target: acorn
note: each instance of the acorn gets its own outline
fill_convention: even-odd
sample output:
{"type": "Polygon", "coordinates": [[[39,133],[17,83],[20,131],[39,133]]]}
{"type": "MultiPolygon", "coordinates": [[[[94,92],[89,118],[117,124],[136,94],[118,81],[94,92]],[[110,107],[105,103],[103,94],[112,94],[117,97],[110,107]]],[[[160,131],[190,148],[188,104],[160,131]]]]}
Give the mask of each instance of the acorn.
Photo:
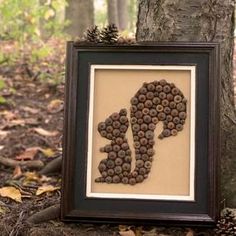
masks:
{"type": "Polygon", "coordinates": [[[138,111],[139,110],[143,110],[144,106],[144,103],[138,103],[137,106],[138,111]]]}
{"type": "Polygon", "coordinates": [[[159,105],[161,101],[159,97],[154,97],[152,101],[153,101],[153,104],[157,105],[158,103],[159,105]]]}
{"type": "Polygon", "coordinates": [[[110,117],[105,120],[105,125],[108,126],[112,125],[113,121],[110,117]]]}
{"type": "Polygon", "coordinates": [[[168,101],[172,101],[174,98],[174,96],[173,95],[169,93],[170,94],[167,94],[166,98],[168,101]]]}
{"type": "Polygon", "coordinates": [[[113,179],[113,183],[119,183],[120,181],[120,177],[118,175],[114,175],[112,181],[113,179]]]}
{"type": "Polygon", "coordinates": [[[141,111],[137,111],[136,113],[135,111],[135,116],[137,119],[142,118],[143,115],[141,111]]]}
{"type": "Polygon", "coordinates": [[[144,105],[146,108],[150,108],[154,105],[153,104],[151,100],[146,100],[144,104],[144,105]]]}
{"type": "Polygon", "coordinates": [[[106,126],[105,122],[100,122],[98,125],[98,131],[100,131],[105,130],[106,126]]]}
{"type": "Polygon", "coordinates": [[[145,134],[144,131],[143,132],[142,130],[138,132],[138,137],[140,138],[144,137],[145,134]]]}
{"type": "Polygon", "coordinates": [[[102,172],[106,170],[106,165],[102,163],[100,163],[98,167],[99,171],[102,172]]]}
{"type": "Polygon", "coordinates": [[[111,176],[108,176],[105,178],[105,182],[108,183],[112,183],[112,177],[111,176]]]}
{"type": "Polygon", "coordinates": [[[123,177],[122,180],[121,180],[123,184],[128,184],[129,183],[129,179],[127,177],[123,177]]]}
{"type": "Polygon", "coordinates": [[[154,132],[149,130],[145,133],[145,137],[148,139],[150,139],[154,137],[154,132]]]}
{"type": "Polygon", "coordinates": [[[163,90],[165,93],[169,93],[171,90],[170,86],[169,85],[165,85],[163,88],[163,90]]]}
{"type": "Polygon", "coordinates": [[[173,109],[174,108],[176,107],[176,103],[173,101],[172,100],[169,104],[169,107],[173,109]]]}
{"type": "Polygon", "coordinates": [[[138,99],[141,103],[145,101],[146,101],[146,96],[144,94],[140,94],[138,97],[138,99]]]}
{"type": "Polygon", "coordinates": [[[152,164],[150,161],[145,161],[144,166],[146,169],[151,168],[152,164]]]}
{"type": "Polygon", "coordinates": [[[119,118],[120,123],[125,124],[128,120],[128,118],[127,117],[122,115],[121,117],[120,115],[120,120],[119,118]]]}
{"type": "Polygon", "coordinates": [[[158,119],[162,121],[165,120],[166,116],[167,115],[163,112],[160,112],[158,115],[158,119]]]}
{"type": "Polygon", "coordinates": [[[106,137],[107,136],[107,132],[105,130],[101,130],[103,131],[100,131],[100,135],[103,137],[106,137]]]}
{"type": "Polygon", "coordinates": [[[156,108],[157,112],[162,112],[164,109],[165,108],[161,105],[157,105],[156,108]]]}
{"type": "Polygon", "coordinates": [[[155,89],[155,85],[151,83],[147,85],[148,92],[149,91],[154,91],[155,89]]]}
{"type": "Polygon", "coordinates": [[[147,92],[147,88],[143,87],[141,88],[140,88],[139,92],[142,94],[146,94],[147,92]]]}
{"type": "Polygon", "coordinates": [[[172,88],[171,92],[173,95],[177,95],[179,93],[179,89],[175,87],[173,88],[172,88]]]}
{"type": "Polygon", "coordinates": [[[115,164],[115,162],[114,161],[109,159],[107,162],[106,166],[109,168],[114,168],[115,164]]]}
{"type": "Polygon", "coordinates": [[[145,123],[150,123],[152,120],[151,116],[147,115],[144,115],[143,119],[145,123]]]}
{"type": "Polygon", "coordinates": [[[114,173],[114,169],[108,169],[107,172],[108,176],[113,176],[115,172],[114,173]]]}
{"type": "Polygon", "coordinates": [[[130,186],[131,185],[135,185],[136,183],[136,179],[134,178],[130,178],[129,181],[130,186]]]}
{"type": "Polygon", "coordinates": [[[180,103],[182,101],[182,97],[180,95],[176,95],[174,98],[174,102],[176,103],[180,103]]]}
{"type": "Polygon", "coordinates": [[[155,89],[157,92],[162,92],[163,88],[161,85],[157,85],[155,89]]]}
{"type": "Polygon", "coordinates": [[[129,171],[131,167],[132,166],[128,163],[124,163],[122,166],[122,169],[125,171],[129,171]]]}
{"type": "Polygon", "coordinates": [[[165,137],[169,137],[171,135],[171,131],[168,129],[164,129],[162,133],[164,136],[165,137]]]}
{"type": "Polygon", "coordinates": [[[132,98],[131,99],[131,104],[133,105],[137,105],[139,102],[138,98],[134,97],[132,98]]]}
{"type": "Polygon", "coordinates": [[[183,125],[181,124],[177,124],[176,126],[176,130],[179,131],[183,130],[183,125]]]}
{"type": "Polygon", "coordinates": [[[148,100],[149,98],[150,100],[153,99],[154,95],[154,93],[152,92],[147,92],[146,96],[148,100]]]}
{"type": "Polygon", "coordinates": [[[116,158],[115,160],[115,164],[118,166],[122,165],[123,164],[123,160],[120,158],[116,158]]]}
{"type": "Polygon", "coordinates": [[[167,99],[163,99],[161,103],[161,104],[165,107],[169,105],[169,101],[167,99]]]}

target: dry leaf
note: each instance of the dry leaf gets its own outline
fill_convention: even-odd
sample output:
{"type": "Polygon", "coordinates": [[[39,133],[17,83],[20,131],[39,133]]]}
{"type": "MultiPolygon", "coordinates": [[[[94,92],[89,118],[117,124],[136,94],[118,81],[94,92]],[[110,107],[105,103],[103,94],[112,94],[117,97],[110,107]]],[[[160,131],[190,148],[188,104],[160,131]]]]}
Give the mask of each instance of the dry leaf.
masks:
{"type": "Polygon", "coordinates": [[[190,229],[189,230],[186,234],[186,236],[194,236],[194,232],[190,229]]]}
{"type": "Polygon", "coordinates": [[[7,135],[8,135],[9,131],[4,131],[0,130],[0,140],[4,139],[7,135]]]}
{"type": "Polygon", "coordinates": [[[127,230],[129,231],[121,231],[118,233],[122,236],[135,236],[135,233],[131,230],[127,230]]]}
{"type": "Polygon", "coordinates": [[[54,99],[56,100],[52,100],[47,107],[48,112],[52,113],[56,113],[62,110],[63,108],[63,101],[58,99],[54,99]]]}
{"type": "Polygon", "coordinates": [[[51,185],[44,185],[40,187],[39,187],[36,192],[36,194],[37,196],[47,192],[51,192],[59,189],[59,187],[55,187],[51,185]]]}
{"type": "Polygon", "coordinates": [[[18,202],[22,202],[21,198],[21,194],[19,190],[17,188],[13,187],[4,187],[0,188],[0,196],[5,197],[11,198],[11,199],[16,201],[18,202]]]}
{"type": "Polygon", "coordinates": [[[48,131],[42,128],[35,128],[32,130],[34,130],[39,134],[43,136],[49,136],[47,137],[56,136],[58,133],[58,131],[48,131]]]}
{"type": "Polygon", "coordinates": [[[11,178],[15,179],[23,175],[22,174],[21,168],[18,164],[18,166],[16,166],[13,172],[13,177],[11,178]]]}
{"type": "Polygon", "coordinates": [[[15,158],[15,159],[20,160],[33,160],[35,156],[40,149],[39,147],[30,147],[32,148],[27,148],[24,152],[15,158]]]}
{"type": "Polygon", "coordinates": [[[41,152],[47,157],[51,157],[55,156],[55,152],[50,148],[46,148],[48,149],[40,149],[41,152]]]}
{"type": "Polygon", "coordinates": [[[24,182],[36,181],[39,182],[40,180],[40,178],[36,172],[27,172],[25,173],[24,174],[25,178],[24,182]]]}
{"type": "Polygon", "coordinates": [[[27,118],[29,119],[25,119],[25,124],[32,125],[38,125],[39,123],[38,119],[32,118],[27,118]]]}
{"type": "Polygon", "coordinates": [[[11,120],[16,118],[16,115],[12,112],[5,110],[0,113],[1,114],[2,114],[6,120],[11,120]]]}
{"type": "Polygon", "coordinates": [[[21,119],[14,119],[16,120],[11,120],[11,122],[6,126],[11,127],[12,127],[20,125],[22,126],[25,125],[25,120],[21,119]]]}
{"type": "Polygon", "coordinates": [[[37,114],[39,111],[39,109],[37,109],[25,106],[26,107],[22,107],[22,109],[26,112],[28,112],[32,114],[37,114]]]}

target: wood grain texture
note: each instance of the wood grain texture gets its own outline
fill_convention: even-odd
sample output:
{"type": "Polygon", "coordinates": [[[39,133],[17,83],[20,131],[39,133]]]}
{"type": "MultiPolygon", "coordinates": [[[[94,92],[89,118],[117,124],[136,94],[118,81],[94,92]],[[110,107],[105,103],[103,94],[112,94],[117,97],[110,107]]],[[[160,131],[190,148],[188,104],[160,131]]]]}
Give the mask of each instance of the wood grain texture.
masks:
{"type": "Polygon", "coordinates": [[[221,43],[221,89],[220,93],[221,99],[221,108],[219,114],[221,122],[221,171],[222,207],[226,204],[227,206],[236,207],[236,162],[235,158],[236,154],[236,147],[235,143],[236,137],[236,113],[234,108],[233,89],[232,62],[233,49],[234,11],[235,4],[233,0],[226,0],[222,1],[212,0],[153,0],[147,1],[143,0],[139,0],[139,10],[136,36],[138,41],[186,41],[209,42],[217,42],[221,43]]]}

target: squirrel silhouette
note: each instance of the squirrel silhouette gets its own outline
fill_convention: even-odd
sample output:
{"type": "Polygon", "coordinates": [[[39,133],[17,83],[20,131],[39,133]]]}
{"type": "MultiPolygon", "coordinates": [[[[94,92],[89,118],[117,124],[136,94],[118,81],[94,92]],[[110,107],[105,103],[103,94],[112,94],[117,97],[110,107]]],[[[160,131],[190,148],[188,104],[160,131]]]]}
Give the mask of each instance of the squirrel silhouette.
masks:
{"type": "Polygon", "coordinates": [[[148,83],[144,82],[142,86],[131,99],[130,116],[130,120],[127,118],[127,109],[122,109],[118,112],[112,113],[105,121],[98,124],[98,131],[102,137],[111,140],[109,145],[100,148],[100,151],[107,153],[107,158],[102,160],[101,161],[98,167],[101,176],[95,179],[95,182],[104,183],[120,183],[134,185],[142,182],[147,179],[152,167],[153,157],[155,153],[154,147],[155,143],[155,131],[156,125],[160,120],[163,124],[163,129],[157,138],[162,139],[172,136],[176,136],[183,128],[186,118],[186,107],[187,101],[182,92],[176,87],[174,83],[169,83],[163,79],[164,80],[150,82],[148,83]],[[131,125],[135,155],[135,168],[131,172],[132,153],[126,137],[126,133],[130,123],[131,125]]]}

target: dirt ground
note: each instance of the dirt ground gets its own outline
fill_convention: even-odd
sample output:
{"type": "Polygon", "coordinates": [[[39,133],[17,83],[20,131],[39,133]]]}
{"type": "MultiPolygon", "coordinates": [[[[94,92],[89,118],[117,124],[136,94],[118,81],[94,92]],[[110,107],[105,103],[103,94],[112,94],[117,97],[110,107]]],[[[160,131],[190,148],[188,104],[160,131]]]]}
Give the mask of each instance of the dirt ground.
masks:
{"type": "MultiPolygon", "coordinates": [[[[56,158],[60,158],[62,154],[62,149],[61,144],[63,132],[63,114],[64,82],[54,83],[40,80],[38,74],[34,71],[35,67],[19,63],[11,66],[0,65],[0,77],[5,81],[6,87],[0,91],[6,102],[0,104],[0,158],[22,162],[35,161],[40,161],[45,165],[56,158]]],[[[19,191],[21,199],[17,201],[10,198],[14,195],[10,193],[10,197],[0,197],[0,236],[28,235],[33,236],[39,235],[56,236],[64,235],[109,236],[114,236],[118,235],[125,236],[142,236],[169,235],[180,236],[184,235],[188,236],[197,235],[216,235],[213,231],[209,229],[170,228],[150,226],[114,225],[70,224],[61,222],[59,218],[36,224],[27,222],[30,216],[48,207],[60,203],[60,199],[61,195],[60,190],[61,177],[60,173],[50,173],[46,175],[39,174],[40,168],[30,168],[25,165],[17,165],[9,166],[0,162],[0,189],[4,187],[11,187],[19,191]],[[42,193],[38,192],[41,187],[42,193]]],[[[64,59],[59,62],[55,60],[53,63],[59,63],[63,67],[64,59]]],[[[49,63],[41,70],[47,70],[49,63]]]]}

